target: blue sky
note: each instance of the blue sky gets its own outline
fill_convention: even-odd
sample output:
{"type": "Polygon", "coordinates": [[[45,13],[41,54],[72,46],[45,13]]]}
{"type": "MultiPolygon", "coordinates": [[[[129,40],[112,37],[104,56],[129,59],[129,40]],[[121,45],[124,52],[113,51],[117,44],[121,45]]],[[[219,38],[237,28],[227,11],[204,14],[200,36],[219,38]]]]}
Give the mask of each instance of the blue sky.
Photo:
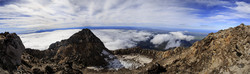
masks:
{"type": "Polygon", "coordinates": [[[192,29],[215,30],[225,29],[231,27],[237,26],[241,23],[250,24],[250,0],[0,0],[0,32],[8,31],[15,32],[22,31],[22,32],[34,30],[39,30],[61,28],[83,27],[86,26],[125,26],[148,27],[173,28],[192,29]]]}

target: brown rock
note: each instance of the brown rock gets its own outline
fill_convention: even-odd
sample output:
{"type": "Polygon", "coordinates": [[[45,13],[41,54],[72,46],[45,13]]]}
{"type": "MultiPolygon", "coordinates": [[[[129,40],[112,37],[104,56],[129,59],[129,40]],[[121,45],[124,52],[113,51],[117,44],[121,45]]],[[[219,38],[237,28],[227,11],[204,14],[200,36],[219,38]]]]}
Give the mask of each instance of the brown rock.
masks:
{"type": "MultiPolygon", "coordinates": [[[[250,26],[247,26],[243,24],[241,24],[241,25],[234,28],[226,29],[227,30],[222,30],[216,33],[211,33],[206,37],[202,40],[195,43],[189,48],[182,49],[182,50],[177,51],[182,53],[173,53],[170,55],[165,57],[163,60],[159,61],[160,64],[164,66],[167,70],[167,73],[230,73],[245,74],[250,73],[250,54],[249,56],[250,51],[248,38],[250,34],[250,26]]],[[[165,52],[165,53],[169,53],[172,51],[171,50],[165,52]]]]}
{"type": "Polygon", "coordinates": [[[55,48],[50,48],[50,50],[57,50],[55,57],[55,59],[61,60],[60,61],[60,63],[73,62],[85,65],[86,66],[104,66],[108,65],[108,62],[103,58],[110,58],[107,56],[103,55],[102,51],[106,51],[112,54],[104,45],[101,40],[94,35],[89,29],[83,29],[83,30],[77,33],[76,33],[69,38],[69,39],[61,41],[61,42],[56,43],[57,45],[52,44],[52,45],[50,46],[55,48]],[[60,46],[57,46],[58,45],[60,46]]]}

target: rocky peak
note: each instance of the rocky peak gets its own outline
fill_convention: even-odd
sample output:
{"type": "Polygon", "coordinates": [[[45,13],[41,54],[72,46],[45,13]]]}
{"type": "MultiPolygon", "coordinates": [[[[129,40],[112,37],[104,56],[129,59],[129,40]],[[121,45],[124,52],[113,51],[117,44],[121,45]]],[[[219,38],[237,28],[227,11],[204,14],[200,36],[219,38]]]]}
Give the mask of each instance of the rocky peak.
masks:
{"type": "Polygon", "coordinates": [[[59,63],[73,62],[77,63],[82,64],[85,66],[103,66],[103,67],[108,65],[110,64],[109,60],[117,58],[114,56],[113,57],[113,53],[106,48],[100,39],[93,34],[89,29],[84,29],[80,31],[71,36],[70,38],[56,43],[51,45],[50,48],[52,50],[57,50],[55,57],[55,59],[59,59],[60,60],[59,63]]]}
{"type": "Polygon", "coordinates": [[[30,49],[26,49],[23,56],[22,57],[22,64],[19,68],[19,72],[26,73],[57,73],[61,74],[74,73],[78,74],[83,72],[80,71],[87,69],[91,68],[98,69],[119,69],[123,67],[123,66],[115,55],[105,47],[101,40],[97,37],[88,29],[84,29],[74,34],[68,39],[67,39],[51,44],[48,50],[44,50],[42,51],[30,49]]]}
{"type": "Polygon", "coordinates": [[[80,31],[71,36],[68,40],[70,43],[78,44],[87,43],[94,43],[98,44],[102,47],[104,47],[104,45],[101,40],[94,35],[89,29],[84,29],[80,31]]]}
{"type": "Polygon", "coordinates": [[[21,64],[21,58],[22,52],[23,52],[25,48],[20,38],[14,33],[10,33],[6,32],[4,33],[0,33],[0,67],[2,67],[4,69],[9,71],[16,70],[17,66],[21,64]]]}

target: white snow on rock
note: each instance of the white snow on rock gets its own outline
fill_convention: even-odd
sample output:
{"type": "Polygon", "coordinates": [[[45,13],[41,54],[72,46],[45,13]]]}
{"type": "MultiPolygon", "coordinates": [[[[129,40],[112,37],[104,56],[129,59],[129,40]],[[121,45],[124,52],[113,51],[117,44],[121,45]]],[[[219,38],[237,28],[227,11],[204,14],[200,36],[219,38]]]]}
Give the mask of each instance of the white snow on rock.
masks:
{"type": "Polygon", "coordinates": [[[132,70],[132,69],[136,69],[142,66],[146,66],[144,65],[147,64],[151,62],[152,62],[153,59],[151,58],[145,57],[147,56],[139,55],[122,55],[117,57],[119,58],[119,59],[122,65],[126,68],[132,70]]]}
{"type": "MultiPolygon", "coordinates": [[[[149,63],[152,62],[153,59],[143,55],[116,55],[116,56],[112,54],[111,54],[105,50],[103,50],[101,54],[103,56],[109,56],[106,58],[104,58],[106,62],[107,61],[109,64],[109,65],[105,67],[108,68],[110,70],[117,70],[123,68],[130,69],[130,70],[139,68],[140,67],[144,66],[149,63]]],[[[98,71],[104,69],[103,67],[88,67],[86,68],[96,70],[98,71]]]]}
{"type": "Polygon", "coordinates": [[[92,67],[87,67],[88,69],[92,69],[98,71],[102,70],[104,68],[98,67],[90,66],[92,67]]]}

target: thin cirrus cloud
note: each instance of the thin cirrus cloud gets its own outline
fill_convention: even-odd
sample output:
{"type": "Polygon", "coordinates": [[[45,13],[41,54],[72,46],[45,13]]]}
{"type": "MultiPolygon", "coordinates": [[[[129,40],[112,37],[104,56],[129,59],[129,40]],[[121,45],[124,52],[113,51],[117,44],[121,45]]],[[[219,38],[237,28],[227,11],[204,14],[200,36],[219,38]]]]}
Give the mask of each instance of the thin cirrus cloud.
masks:
{"type": "MultiPolygon", "coordinates": [[[[240,21],[233,20],[229,20],[226,18],[231,16],[220,13],[226,13],[235,14],[231,17],[248,18],[246,17],[239,17],[245,15],[249,15],[245,9],[243,12],[241,8],[247,8],[250,3],[242,2],[235,2],[220,0],[9,0],[13,2],[5,2],[8,0],[3,0],[0,6],[0,18],[10,18],[8,19],[1,19],[0,22],[1,23],[0,27],[5,28],[20,28],[25,31],[30,30],[36,30],[58,28],[63,28],[85,26],[105,26],[109,25],[144,26],[159,26],[180,28],[217,29],[222,29],[214,25],[210,25],[208,24],[218,23],[218,22],[223,24],[228,25],[227,21],[232,21],[238,23],[240,21]],[[209,12],[210,11],[205,9],[216,7],[214,6],[221,7],[224,9],[235,10],[246,14],[235,13],[230,11],[224,11],[219,8],[219,12],[213,13],[204,13],[210,16],[200,17],[205,14],[198,12],[205,11],[209,12]],[[226,20],[222,22],[217,21],[219,17],[226,20]],[[208,25],[208,27],[203,27],[199,25],[208,25]],[[236,6],[227,6],[232,4],[236,6]],[[195,6],[199,4],[201,6],[195,6]],[[202,8],[196,8],[198,7],[204,7],[202,8]]],[[[231,18],[234,19],[238,18],[231,18]]]]}
{"type": "Polygon", "coordinates": [[[216,16],[209,17],[212,19],[223,20],[232,19],[230,20],[235,19],[246,18],[250,18],[248,17],[250,14],[250,4],[243,2],[236,2],[235,5],[236,3],[236,7],[226,7],[232,10],[231,11],[218,13],[216,16]]]}
{"type": "MultiPolygon", "coordinates": [[[[249,24],[250,22],[249,23],[250,18],[247,16],[250,16],[250,3],[244,2],[235,2],[234,6],[235,5],[236,6],[230,7],[226,6],[226,8],[230,9],[227,11],[222,11],[218,13],[213,16],[207,17],[211,20],[216,20],[215,23],[219,23],[219,24],[226,23],[224,24],[232,27],[232,24],[240,25],[238,24],[241,23],[249,24]]],[[[218,25],[218,24],[214,24],[217,25],[218,25]]]]}

